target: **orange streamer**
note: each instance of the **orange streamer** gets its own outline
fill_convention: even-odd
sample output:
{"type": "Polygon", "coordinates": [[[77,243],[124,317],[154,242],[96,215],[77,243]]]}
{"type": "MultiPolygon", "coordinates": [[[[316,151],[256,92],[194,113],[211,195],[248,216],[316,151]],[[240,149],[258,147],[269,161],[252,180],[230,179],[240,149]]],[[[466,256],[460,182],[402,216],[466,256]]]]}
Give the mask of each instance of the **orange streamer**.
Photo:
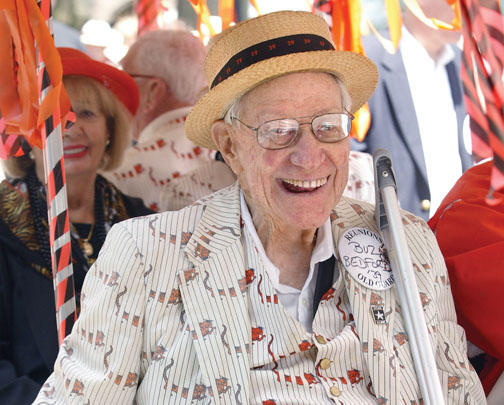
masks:
{"type": "MultiPolygon", "coordinates": [[[[323,12],[331,14],[332,22],[332,34],[336,49],[356,52],[362,54],[364,53],[361,40],[361,35],[360,26],[362,15],[362,9],[360,0],[333,0],[329,8],[325,4],[323,12]]],[[[370,125],[370,113],[367,103],[353,115],[355,116],[352,126],[351,136],[361,141],[364,139],[370,125]]]]}
{"type": "Polygon", "coordinates": [[[261,15],[261,13],[257,3],[256,0],[250,0],[251,5],[253,6],[256,11],[258,15],[261,15]]]}
{"type": "Polygon", "coordinates": [[[451,23],[455,30],[461,30],[462,28],[462,22],[461,7],[460,0],[447,0],[447,1],[451,6],[454,12],[454,17],[451,23]]]}
{"type": "Polygon", "coordinates": [[[341,49],[341,39],[343,35],[342,30],[343,13],[342,6],[343,0],[341,3],[333,1],[332,9],[331,13],[332,21],[332,34],[336,49],[339,50],[341,49]]]}
{"type": "MultiPolygon", "coordinates": [[[[45,65],[48,74],[53,87],[43,101],[38,116],[37,127],[41,126],[46,119],[53,114],[60,102],[65,109],[60,112],[61,116],[65,116],[69,110],[70,103],[62,82],[63,72],[60,56],[55,46],[54,41],[45,22],[42,24],[35,24],[32,26],[33,32],[37,41],[37,48],[45,65]]],[[[44,21],[39,9],[34,0],[32,0],[32,7],[27,8],[31,21],[44,21]]],[[[58,114],[53,116],[55,127],[59,124],[60,115],[58,114]]]]}
{"type": "Polygon", "coordinates": [[[56,126],[60,120],[60,114],[54,114],[62,105],[61,117],[69,111],[70,103],[62,85],[62,70],[60,58],[51,35],[41,12],[35,0],[0,0],[0,57],[2,61],[0,72],[0,109],[5,120],[5,133],[18,135],[26,138],[30,145],[42,148],[42,141],[40,131],[45,119],[52,115],[56,126]],[[44,62],[53,87],[40,105],[37,80],[36,48],[44,62]]]}
{"type": "Polygon", "coordinates": [[[390,37],[393,47],[394,51],[396,51],[398,47],[401,36],[402,18],[400,7],[399,0],[386,0],[386,5],[387,15],[390,37]]]}
{"type": "Polygon", "coordinates": [[[350,135],[359,141],[363,141],[369,129],[371,120],[371,116],[369,108],[366,102],[354,115],[354,119],[352,123],[352,127],[350,135]]]}
{"type": "Polygon", "coordinates": [[[219,0],[219,14],[222,19],[222,28],[223,30],[229,27],[231,23],[235,22],[235,13],[234,0],[219,0]]]}
{"type": "Polygon", "coordinates": [[[201,24],[205,24],[210,32],[210,35],[215,35],[216,33],[210,21],[210,12],[206,0],[189,0],[189,1],[193,8],[198,18],[197,27],[199,33],[202,38],[203,34],[201,30],[201,24]]]}
{"type": "Polygon", "coordinates": [[[450,23],[444,22],[438,19],[434,18],[430,18],[426,17],[417,0],[403,0],[406,7],[419,19],[427,25],[434,29],[457,30],[461,30],[461,16],[460,5],[459,0],[445,0],[452,8],[454,12],[454,17],[450,23]]]}
{"type": "MultiPolygon", "coordinates": [[[[0,56],[3,64],[6,60],[11,70],[6,76],[1,78],[2,82],[8,80],[13,82],[6,87],[13,98],[7,99],[4,93],[0,98],[0,108],[4,115],[6,126],[6,133],[21,134],[29,138],[36,124],[38,97],[36,74],[35,49],[30,29],[30,25],[24,4],[19,1],[5,1],[0,4],[8,32],[0,37],[2,44],[0,48],[2,52],[0,56]],[[13,115],[15,111],[19,114],[13,115]]],[[[3,93],[3,84],[1,93],[3,93]]]]}
{"type": "MultiPolygon", "coordinates": [[[[18,116],[20,113],[20,108],[19,104],[13,102],[17,96],[16,78],[14,72],[14,61],[12,57],[13,53],[12,44],[10,41],[0,41],[0,57],[3,63],[0,63],[0,108],[4,117],[11,118],[18,116]]],[[[5,11],[0,11],[0,38],[8,38],[10,33],[10,32],[5,11]]]]}
{"type": "Polygon", "coordinates": [[[363,54],[363,49],[361,39],[360,28],[361,16],[362,14],[361,1],[348,1],[348,31],[347,35],[348,39],[348,48],[345,48],[345,50],[350,50],[358,53],[363,54]]]}
{"type": "Polygon", "coordinates": [[[360,23],[362,10],[360,1],[356,0],[342,0],[340,1],[333,1],[331,10],[332,24],[332,30],[333,40],[337,50],[346,50],[363,53],[360,35],[360,23]]]}

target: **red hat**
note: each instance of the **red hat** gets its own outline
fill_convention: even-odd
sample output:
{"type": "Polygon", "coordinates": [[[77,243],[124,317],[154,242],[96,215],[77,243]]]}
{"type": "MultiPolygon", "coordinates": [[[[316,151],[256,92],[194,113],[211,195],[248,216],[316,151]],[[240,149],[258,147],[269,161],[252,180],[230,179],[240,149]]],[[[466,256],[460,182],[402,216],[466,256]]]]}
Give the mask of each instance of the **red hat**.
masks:
{"type": "Polygon", "coordinates": [[[133,78],[126,73],[110,65],[95,60],[77,49],[60,47],[58,50],[61,57],[63,71],[63,75],[80,75],[89,77],[95,79],[117,96],[117,97],[133,115],[136,113],[139,103],[139,92],[138,87],[133,78]]]}

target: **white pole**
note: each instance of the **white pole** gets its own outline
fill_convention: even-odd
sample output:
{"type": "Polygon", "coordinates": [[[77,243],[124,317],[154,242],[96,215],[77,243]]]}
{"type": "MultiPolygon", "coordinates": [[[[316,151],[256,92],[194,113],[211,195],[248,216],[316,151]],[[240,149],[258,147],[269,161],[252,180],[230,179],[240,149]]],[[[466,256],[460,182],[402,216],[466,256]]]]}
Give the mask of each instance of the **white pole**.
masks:
{"type": "Polygon", "coordinates": [[[380,148],[374,154],[376,198],[376,218],[378,227],[384,240],[398,293],[400,303],[417,375],[419,385],[426,405],[444,405],[445,403],[434,355],[430,341],[424,314],[415,277],[409,250],[397,199],[395,179],[392,169],[392,163],[389,152],[380,148]]]}

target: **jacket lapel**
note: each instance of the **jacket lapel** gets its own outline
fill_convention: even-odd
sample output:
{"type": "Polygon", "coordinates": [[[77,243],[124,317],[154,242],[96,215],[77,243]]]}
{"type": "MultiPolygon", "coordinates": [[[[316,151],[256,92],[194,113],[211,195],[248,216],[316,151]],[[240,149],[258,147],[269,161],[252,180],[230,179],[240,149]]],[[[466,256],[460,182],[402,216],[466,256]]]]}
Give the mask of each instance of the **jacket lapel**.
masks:
{"type": "Polygon", "coordinates": [[[399,50],[394,55],[384,52],[381,63],[384,67],[382,70],[383,77],[381,78],[387,91],[393,112],[393,116],[397,118],[397,120],[401,135],[405,142],[414,160],[427,183],[427,178],[425,162],[419,129],[412,98],[404,65],[399,50]]]}
{"type": "Polygon", "coordinates": [[[178,273],[183,304],[192,333],[194,346],[205,382],[210,386],[215,403],[233,404],[239,401],[246,403],[249,397],[249,369],[250,325],[246,295],[245,260],[241,238],[239,186],[236,184],[212,197],[184,252],[194,267],[178,273]]]}
{"type": "MultiPolygon", "coordinates": [[[[401,375],[394,345],[394,330],[402,321],[396,311],[396,296],[394,287],[384,291],[372,290],[354,280],[344,267],[338,252],[338,258],[341,273],[345,282],[345,286],[354,318],[356,327],[362,346],[362,351],[372,382],[373,391],[380,403],[399,403],[400,399],[401,375]],[[372,307],[382,307],[386,317],[386,323],[381,325],[374,322],[372,307]]],[[[364,227],[378,233],[372,212],[368,210],[363,210],[360,205],[342,198],[331,216],[334,242],[337,250],[339,239],[347,230],[353,227],[364,227]]]]}

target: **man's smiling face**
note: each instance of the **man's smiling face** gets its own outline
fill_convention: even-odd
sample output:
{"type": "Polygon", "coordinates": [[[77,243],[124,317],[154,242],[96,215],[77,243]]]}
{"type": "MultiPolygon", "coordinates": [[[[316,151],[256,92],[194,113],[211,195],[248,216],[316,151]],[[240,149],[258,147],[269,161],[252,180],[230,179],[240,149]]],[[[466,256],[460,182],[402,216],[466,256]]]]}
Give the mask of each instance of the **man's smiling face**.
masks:
{"type": "MultiPolygon", "coordinates": [[[[349,138],[335,143],[322,143],[315,138],[310,125],[302,125],[300,129],[301,133],[295,143],[283,149],[273,150],[265,149],[258,144],[255,132],[240,124],[234,122],[231,131],[234,152],[237,158],[232,168],[237,175],[253,217],[268,218],[273,224],[292,226],[301,230],[317,228],[323,224],[343,193],[348,178],[349,138]]],[[[257,127],[267,121],[286,118],[309,117],[298,120],[301,123],[309,123],[312,117],[327,113],[338,113],[344,111],[339,87],[335,79],[326,73],[304,72],[282,76],[261,85],[246,94],[241,101],[239,119],[252,127],[257,127]]]]}

